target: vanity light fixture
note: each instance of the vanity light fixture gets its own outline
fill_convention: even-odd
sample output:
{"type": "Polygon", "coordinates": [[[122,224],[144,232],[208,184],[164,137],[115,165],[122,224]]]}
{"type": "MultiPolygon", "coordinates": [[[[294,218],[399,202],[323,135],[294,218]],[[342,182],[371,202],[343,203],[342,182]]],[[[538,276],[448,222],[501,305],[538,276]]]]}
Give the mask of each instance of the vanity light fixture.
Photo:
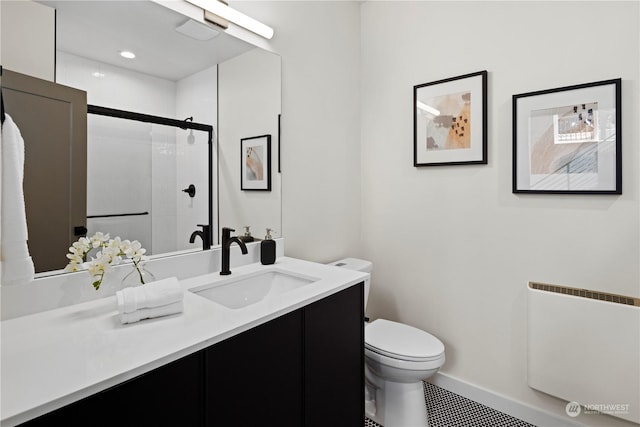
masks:
{"type": "Polygon", "coordinates": [[[175,30],[180,33],[187,36],[200,41],[205,41],[210,40],[219,35],[221,33],[210,26],[197,22],[192,19],[190,19],[184,23],[176,28],[175,30]]]}
{"type": "Polygon", "coordinates": [[[275,31],[270,27],[230,7],[222,1],[216,0],[186,0],[189,2],[203,9],[215,16],[209,16],[205,15],[207,20],[226,29],[225,21],[231,22],[267,39],[271,39],[275,31]]]}
{"type": "Polygon", "coordinates": [[[134,59],[136,56],[133,52],[129,51],[121,51],[120,54],[123,57],[127,59],[134,59]]]}

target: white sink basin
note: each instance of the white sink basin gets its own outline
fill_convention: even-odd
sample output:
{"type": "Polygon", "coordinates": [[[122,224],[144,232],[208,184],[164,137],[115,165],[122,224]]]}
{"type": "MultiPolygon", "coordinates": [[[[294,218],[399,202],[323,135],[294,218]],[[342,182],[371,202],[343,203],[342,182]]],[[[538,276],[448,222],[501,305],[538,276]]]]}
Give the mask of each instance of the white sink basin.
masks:
{"type": "Polygon", "coordinates": [[[260,272],[241,276],[236,278],[232,277],[222,281],[200,286],[190,290],[191,292],[232,309],[239,309],[262,301],[268,298],[280,295],[303,286],[310,284],[318,280],[318,279],[296,275],[292,273],[274,270],[260,272]]]}

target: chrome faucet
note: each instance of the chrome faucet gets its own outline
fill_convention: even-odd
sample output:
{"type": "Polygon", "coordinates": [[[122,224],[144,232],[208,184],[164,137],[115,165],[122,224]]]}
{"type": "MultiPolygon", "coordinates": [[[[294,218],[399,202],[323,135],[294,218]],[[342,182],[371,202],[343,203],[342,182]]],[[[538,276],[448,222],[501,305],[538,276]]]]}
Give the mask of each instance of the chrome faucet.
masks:
{"type": "Polygon", "coordinates": [[[222,230],[222,247],[221,249],[222,253],[221,268],[220,275],[227,275],[231,274],[229,265],[230,255],[230,247],[233,242],[237,243],[241,249],[243,255],[248,253],[246,245],[236,236],[231,237],[231,232],[235,231],[234,229],[223,227],[222,230]]]}
{"type": "Polygon", "coordinates": [[[199,224],[197,226],[202,227],[202,231],[197,230],[192,233],[189,240],[190,243],[194,243],[197,236],[200,236],[203,242],[203,250],[207,250],[211,248],[211,236],[210,225],[206,224],[207,225],[199,224]]]}

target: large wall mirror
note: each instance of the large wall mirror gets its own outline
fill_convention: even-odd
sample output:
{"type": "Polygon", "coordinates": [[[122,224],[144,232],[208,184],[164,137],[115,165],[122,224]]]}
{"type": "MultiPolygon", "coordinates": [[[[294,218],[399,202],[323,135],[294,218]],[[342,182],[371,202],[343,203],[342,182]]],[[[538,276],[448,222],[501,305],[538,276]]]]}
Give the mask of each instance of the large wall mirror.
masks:
{"type": "MultiPolygon", "coordinates": [[[[280,57],[153,1],[83,1],[35,0],[56,10],[56,83],[86,91],[88,105],[168,119],[171,124],[177,121],[213,126],[213,150],[208,151],[208,132],[186,127],[148,123],[88,113],[87,124],[87,235],[99,231],[124,239],[139,240],[153,258],[188,251],[203,250],[203,240],[193,237],[200,224],[211,223],[212,244],[217,245],[221,226],[230,226],[243,235],[246,225],[260,239],[266,227],[281,231],[281,200],[279,164],[279,116],[281,108],[281,68],[280,57]],[[271,134],[270,171],[273,184],[269,192],[241,190],[242,138],[271,134]],[[123,51],[131,51],[136,58],[121,57],[123,51]]],[[[42,174],[54,174],[59,165],[51,162],[42,174]]],[[[64,267],[66,253],[62,253],[60,269],[64,267]]]]}

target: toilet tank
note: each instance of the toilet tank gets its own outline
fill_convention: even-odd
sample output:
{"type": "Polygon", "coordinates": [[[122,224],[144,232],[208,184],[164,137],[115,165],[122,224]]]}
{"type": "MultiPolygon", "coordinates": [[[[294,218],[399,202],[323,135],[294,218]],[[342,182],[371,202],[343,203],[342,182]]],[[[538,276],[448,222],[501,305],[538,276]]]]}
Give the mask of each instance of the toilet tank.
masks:
{"type": "MultiPolygon", "coordinates": [[[[340,260],[329,263],[329,265],[340,267],[367,273],[372,274],[372,264],[370,261],[354,258],[345,258],[340,260]]],[[[364,285],[364,308],[366,309],[370,287],[370,278],[365,280],[364,285]]]]}

